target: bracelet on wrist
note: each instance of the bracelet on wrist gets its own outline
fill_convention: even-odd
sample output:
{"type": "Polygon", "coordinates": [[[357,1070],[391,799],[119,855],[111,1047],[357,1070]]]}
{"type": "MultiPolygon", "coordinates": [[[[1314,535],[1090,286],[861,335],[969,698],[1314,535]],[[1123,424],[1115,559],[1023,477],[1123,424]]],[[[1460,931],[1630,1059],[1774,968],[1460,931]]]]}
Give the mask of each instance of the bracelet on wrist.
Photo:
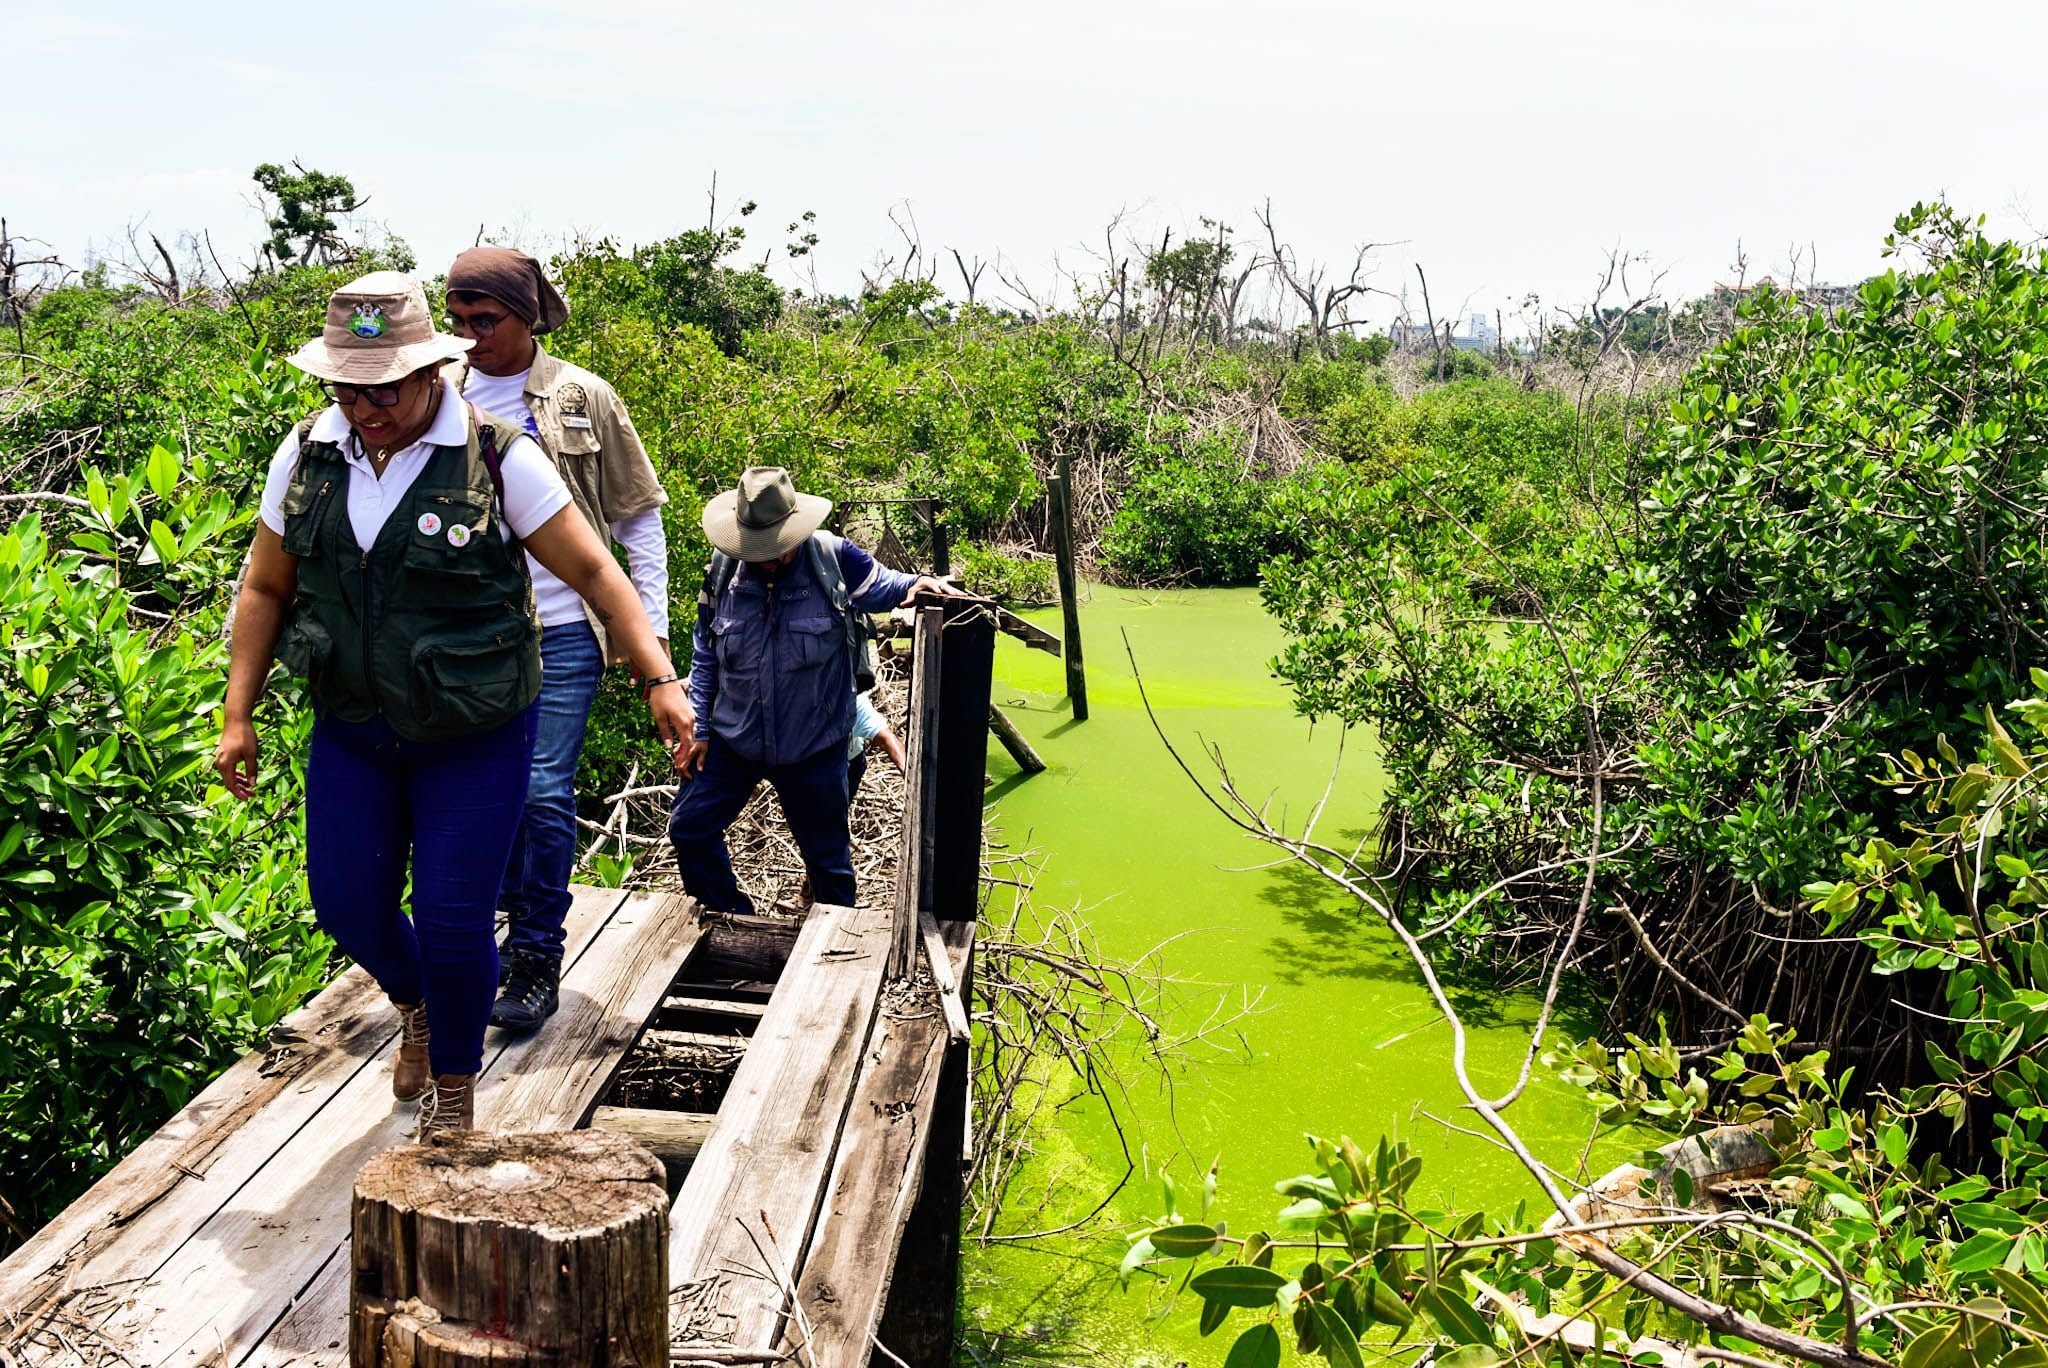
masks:
{"type": "Polygon", "coordinates": [[[680,681],[680,675],[675,672],[671,672],[642,681],[641,690],[643,701],[649,697],[653,688],[665,684],[680,681]]]}

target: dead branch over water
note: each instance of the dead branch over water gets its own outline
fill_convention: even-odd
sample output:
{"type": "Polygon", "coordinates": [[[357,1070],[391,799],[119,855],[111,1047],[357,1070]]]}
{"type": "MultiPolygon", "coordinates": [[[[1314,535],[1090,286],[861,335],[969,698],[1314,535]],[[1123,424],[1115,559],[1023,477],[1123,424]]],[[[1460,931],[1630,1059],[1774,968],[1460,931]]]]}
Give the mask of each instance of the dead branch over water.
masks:
{"type": "MultiPolygon", "coordinates": [[[[1236,787],[1218,746],[1206,747],[1217,777],[1211,782],[1198,775],[1168,735],[1153,708],[1128,639],[1125,646],[1149,721],[1176,765],[1217,812],[1243,832],[1274,847],[1344,891],[1375,916],[1399,940],[1452,1033],[1452,1072],[1467,1105],[1540,1186],[1561,1220],[1551,1233],[1570,1233],[1585,1225],[1578,1206],[1587,1192],[1568,1192],[1555,1173],[1539,1160],[1503,1114],[1521,1094],[1521,1084],[1501,1098],[1491,1099],[1474,1082],[1468,1066],[1469,1033],[1419,939],[1392,907],[1377,873],[1358,858],[1314,839],[1315,812],[1300,834],[1289,834],[1272,823],[1263,805],[1253,803],[1236,787]]],[[[1883,1361],[1862,1352],[1856,1340],[1857,1316],[1850,1312],[1841,1342],[1824,1342],[1759,1321],[1670,1281],[1654,1270],[1665,1254],[1640,1263],[1599,1240],[1573,1241],[1574,1250],[1626,1286],[1632,1286],[1714,1332],[1740,1336],[1765,1349],[1826,1368],[1869,1368],[1883,1361]]],[[[1689,1237],[1727,1223],[1725,1213],[1660,1212],[1655,1223],[1687,1226],[1689,1237]]],[[[1580,921],[1590,903],[1600,856],[1597,843],[1583,858],[1586,871],[1580,921]]],[[[1549,1024],[1552,993],[1535,1026],[1523,1068],[1523,1081],[1549,1024]]],[[[1843,1283],[1845,1309],[1853,1306],[1854,1286],[1837,1265],[1829,1270],[1843,1283]]],[[[1596,768],[1593,782],[1596,808],[1603,788],[1596,768]]],[[[1559,961],[1568,960],[1573,937],[1567,937],[1559,961]]],[[[1559,962],[1552,965],[1552,978],[1565,967],[1559,962]]]]}

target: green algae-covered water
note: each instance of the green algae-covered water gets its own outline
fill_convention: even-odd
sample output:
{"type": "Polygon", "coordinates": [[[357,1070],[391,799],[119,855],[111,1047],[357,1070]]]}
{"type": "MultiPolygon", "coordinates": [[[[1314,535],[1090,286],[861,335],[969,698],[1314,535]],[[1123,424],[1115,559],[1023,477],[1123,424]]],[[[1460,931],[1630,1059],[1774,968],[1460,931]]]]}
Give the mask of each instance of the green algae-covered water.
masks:
{"type": "MultiPolygon", "coordinates": [[[[1342,739],[1330,725],[1311,730],[1268,667],[1283,641],[1250,590],[1151,593],[1094,587],[1083,613],[1091,720],[1071,721],[1059,661],[1004,638],[996,661],[995,697],[1049,762],[1049,772],[1025,779],[993,743],[988,811],[1005,847],[1033,850],[1042,864],[1034,896],[1038,906],[1084,907],[1106,955],[1133,960],[1176,935],[1162,953],[1165,970],[1192,983],[1178,994],[1184,1030],[1222,1000],[1263,995],[1240,1029],[1249,1049],[1192,1052],[1166,1087],[1135,1071],[1135,1135],[1148,1169],[1111,1203],[1109,1229],[1023,1244],[966,1246],[962,1321],[980,1362],[1219,1365],[1233,1335],[1198,1336],[1193,1299],[1168,1309],[1158,1283],[1119,1292],[1113,1274],[1124,1247],[1115,1227],[1158,1216],[1162,1165],[1188,1194],[1220,1156],[1217,1213],[1238,1233],[1268,1226],[1279,1205],[1271,1183],[1311,1168],[1305,1135],[1406,1138],[1426,1159],[1417,1194],[1452,1206],[1508,1208],[1536,1191],[1508,1155],[1419,1114],[1469,1121],[1448,1068],[1449,1033],[1395,940],[1337,890],[1295,867],[1264,868],[1276,854],[1231,827],[1176,768],[1147,721],[1123,643],[1126,636],[1163,727],[1201,773],[1204,741],[1220,746],[1240,792],[1273,798],[1271,811],[1295,831],[1327,785],[1342,739]]],[[[1126,1169],[1118,1136],[1093,1098],[1064,1108],[996,1228],[1017,1232],[1054,1228],[1087,1214],[1126,1169]]],[[[1582,1098],[1540,1076],[1509,1117],[1550,1162],[1575,1169],[1592,1122],[1582,1098]]],[[[1318,837],[1335,846],[1355,843],[1374,817],[1384,783],[1370,738],[1352,735],[1318,837]]],[[[1518,1069],[1535,1003],[1510,998],[1468,1015],[1476,1080],[1505,1089],[1518,1069]]],[[[1036,619],[1058,632],[1056,612],[1036,619]]]]}

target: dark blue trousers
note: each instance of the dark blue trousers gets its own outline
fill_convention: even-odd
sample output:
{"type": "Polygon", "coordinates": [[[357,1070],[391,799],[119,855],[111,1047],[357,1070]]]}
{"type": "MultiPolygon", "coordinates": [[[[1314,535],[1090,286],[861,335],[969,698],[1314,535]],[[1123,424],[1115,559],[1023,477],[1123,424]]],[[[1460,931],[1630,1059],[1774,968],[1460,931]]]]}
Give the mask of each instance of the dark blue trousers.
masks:
{"type": "Polygon", "coordinates": [[[523,815],[505,873],[499,905],[509,920],[504,950],[559,964],[564,952],[566,915],[571,904],[569,885],[577,851],[575,782],[589,715],[605,662],[592,628],[580,622],[544,628],[541,649],[543,680],[536,706],[539,716],[523,815]]]}
{"type": "Polygon", "coordinates": [[[398,1004],[426,1003],[430,1030],[430,1065],[435,1074],[473,1074],[480,1070],[483,1036],[498,982],[494,924],[497,896],[524,801],[536,730],[536,708],[530,707],[505,724],[474,736],[429,743],[405,741],[381,717],[357,724],[319,717],[312,735],[306,782],[307,876],[318,923],[398,1004]],[[408,874],[411,879],[411,917],[402,908],[408,874]]]}
{"type": "Polygon", "coordinates": [[[668,828],[686,891],[711,911],[752,914],[754,905],[737,884],[724,833],[763,780],[775,787],[792,835],[803,857],[816,901],[851,907],[857,895],[849,838],[846,743],[843,737],[800,763],[773,767],[747,760],[712,733],[706,760],[698,774],[680,787],[668,828]]]}

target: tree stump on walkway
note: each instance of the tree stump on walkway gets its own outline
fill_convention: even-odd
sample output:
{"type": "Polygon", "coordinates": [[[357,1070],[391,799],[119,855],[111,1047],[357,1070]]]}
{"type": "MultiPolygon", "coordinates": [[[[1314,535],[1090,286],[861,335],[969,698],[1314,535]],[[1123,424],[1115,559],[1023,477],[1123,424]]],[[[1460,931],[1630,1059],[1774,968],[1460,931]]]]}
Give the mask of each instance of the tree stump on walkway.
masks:
{"type": "Polygon", "coordinates": [[[353,1368],[457,1368],[458,1364],[530,1365],[534,1368],[665,1368],[668,1361],[668,1203],[662,1167],[650,1152],[630,1139],[600,1130],[521,1135],[468,1132],[386,1151],[358,1174],[353,1201],[350,1361],[353,1368]]]}

